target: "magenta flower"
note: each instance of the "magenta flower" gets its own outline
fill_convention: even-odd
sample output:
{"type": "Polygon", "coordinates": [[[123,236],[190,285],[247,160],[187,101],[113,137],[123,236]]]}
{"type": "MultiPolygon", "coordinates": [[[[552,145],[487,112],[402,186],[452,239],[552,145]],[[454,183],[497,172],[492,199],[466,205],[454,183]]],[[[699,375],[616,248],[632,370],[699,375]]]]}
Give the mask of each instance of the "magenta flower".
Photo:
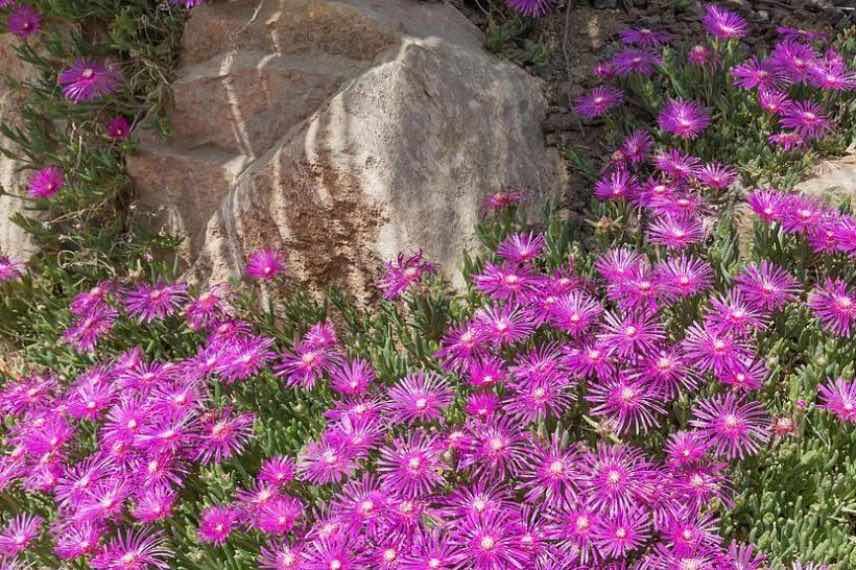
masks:
{"type": "Polygon", "coordinates": [[[205,543],[212,543],[218,545],[224,544],[232,533],[237,527],[241,516],[239,510],[231,506],[213,506],[207,508],[201,513],[198,534],[200,540],[205,543]]]}
{"type": "Polygon", "coordinates": [[[105,126],[106,134],[111,140],[118,141],[126,139],[130,134],[131,126],[128,120],[123,116],[119,115],[112,118],[105,126]]]}
{"type": "Polygon", "coordinates": [[[662,396],[654,388],[643,381],[619,374],[616,379],[602,384],[594,384],[590,386],[586,400],[594,404],[590,412],[594,416],[604,416],[615,433],[620,435],[631,431],[636,434],[645,433],[658,424],[657,416],[665,415],[665,409],[661,406],[662,396]]]}
{"type": "Polygon", "coordinates": [[[799,83],[807,79],[810,69],[816,65],[816,55],[813,48],[802,41],[791,39],[784,39],[776,44],[768,60],[769,64],[786,76],[790,82],[799,83]]]}
{"type": "Polygon", "coordinates": [[[0,283],[14,281],[20,278],[24,275],[25,267],[25,263],[7,256],[0,255],[0,283]]]}
{"type": "Polygon", "coordinates": [[[713,283],[713,271],[708,263],[695,257],[684,255],[680,257],[671,258],[657,265],[655,269],[656,280],[668,296],[672,298],[684,298],[696,295],[710,288],[713,283]]]}
{"type": "MultiPolygon", "coordinates": [[[[849,254],[852,257],[856,257],[856,218],[849,216],[841,216],[836,224],[834,229],[836,242],[836,249],[841,252],[849,254]]],[[[3,281],[2,274],[2,258],[0,258],[0,281],[3,281]]]]}
{"type": "Polygon", "coordinates": [[[603,307],[598,301],[581,291],[575,291],[559,298],[551,307],[547,319],[552,326],[567,333],[573,337],[577,337],[589,330],[593,325],[597,323],[603,311],[603,307]]]}
{"type": "Polygon", "coordinates": [[[856,326],[856,293],[847,289],[846,283],[837,279],[826,279],[822,284],[810,292],[808,299],[808,304],[815,316],[820,322],[824,329],[838,336],[849,337],[856,326]]]}
{"type": "Polygon", "coordinates": [[[717,374],[722,374],[733,368],[739,361],[749,359],[752,355],[746,343],[728,333],[716,330],[708,325],[702,326],[695,322],[687,329],[685,338],[682,343],[682,347],[689,362],[700,372],[713,372],[717,374]]]}
{"type": "Polygon", "coordinates": [[[119,88],[122,82],[121,72],[111,64],[103,64],[94,60],[81,58],[76,60],[70,67],[63,70],[59,75],[58,81],[65,97],[75,103],[94,101],[111,94],[119,88]]]}
{"type": "Polygon", "coordinates": [[[41,15],[38,11],[26,4],[20,4],[14,8],[7,18],[7,30],[21,39],[25,39],[30,36],[39,32],[41,28],[41,15]]]}
{"type": "Polygon", "coordinates": [[[560,552],[564,553],[570,560],[578,561],[583,564],[591,563],[595,557],[594,533],[595,529],[600,522],[600,516],[593,507],[582,499],[570,500],[567,505],[549,512],[549,524],[546,529],[548,538],[555,542],[560,552]]]}
{"type": "Polygon", "coordinates": [[[565,381],[555,378],[548,378],[540,380],[529,380],[517,383],[512,387],[508,397],[503,404],[503,409],[508,415],[525,424],[544,420],[547,416],[559,417],[568,410],[573,400],[573,396],[568,390],[568,386],[565,381]]]}
{"type": "Polygon", "coordinates": [[[535,17],[543,16],[548,10],[552,4],[552,0],[506,0],[506,3],[513,9],[526,16],[535,17]]]}
{"type": "Polygon", "coordinates": [[[734,67],[730,71],[734,84],[738,87],[745,89],[774,90],[779,89],[785,86],[787,82],[787,75],[765,61],[759,61],[755,56],[734,67]]]}
{"type": "Polygon", "coordinates": [[[805,233],[817,226],[828,212],[827,208],[818,201],[798,194],[792,194],[783,196],[783,214],[781,220],[783,229],[788,232],[795,233],[805,233]]]}
{"type": "Polygon", "coordinates": [[[523,202],[525,195],[524,191],[514,190],[506,190],[504,191],[496,192],[487,196],[484,201],[484,209],[491,212],[515,206],[523,202]]]}
{"type": "Polygon", "coordinates": [[[779,133],[774,133],[768,137],[768,141],[772,144],[779,147],[784,151],[787,152],[804,146],[806,141],[802,136],[795,132],[783,132],[779,133]]]}
{"type": "Polygon", "coordinates": [[[218,363],[216,371],[225,384],[229,384],[247,379],[263,370],[272,359],[276,356],[272,349],[274,339],[252,336],[222,348],[218,356],[218,363]]]}
{"type": "Polygon", "coordinates": [[[654,349],[655,345],[665,338],[665,332],[661,323],[656,315],[641,313],[632,313],[623,315],[607,311],[602,334],[597,335],[598,340],[609,352],[614,352],[621,357],[628,357],[632,355],[640,355],[649,353],[654,349]]]}
{"type": "Polygon", "coordinates": [[[722,190],[726,189],[732,185],[737,178],[738,174],[733,168],[721,164],[717,162],[706,164],[706,165],[697,172],[697,177],[700,183],[713,189],[722,190]]]}
{"type": "Polygon", "coordinates": [[[17,515],[9,521],[5,528],[0,533],[0,555],[10,557],[14,557],[27,549],[31,543],[39,537],[44,520],[41,516],[24,513],[17,515]]]}
{"type": "Polygon", "coordinates": [[[178,498],[176,493],[170,488],[166,486],[156,486],[147,490],[141,495],[136,498],[134,506],[132,510],[132,516],[138,521],[145,523],[151,523],[170,518],[173,513],[173,509],[178,498]]]}
{"type": "Polygon", "coordinates": [[[735,288],[743,297],[749,305],[759,310],[768,311],[776,311],[797,298],[800,288],[798,281],[784,270],[772,263],[765,260],[757,264],[749,264],[735,280],[735,288]]]}
{"type": "Polygon", "coordinates": [[[627,511],[635,504],[648,497],[651,492],[654,474],[639,450],[628,446],[620,445],[609,445],[600,443],[595,451],[587,453],[584,458],[586,472],[580,481],[582,491],[587,492],[591,500],[591,506],[604,514],[613,516],[622,511],[627,511]]]}
{"type": "Polygon", "coordinates": [[[726,294],[710,298],[710,305],[705,320],[705,326],[719,333],[733,333],[739,336],[745,336],[767,327],[767,320],[764,314],[759,310],[749,305],[738,291],[732,290],[726,294]]]}
{"type": "Polygon", "coordinates": [[[670,435],[665,450],[669,465],[675,469],[683,469],[689,467],[697,466],[706,456],[710,446],[710,441],[699,432],[695,431],[679,431],[670,435]]]}
{"type": "Polygon", "coordinates": [[[657,54],[641,49],[630,48],[622,51],[615,55],[611,62],[617,75],[624,77],[634,74],[649,76],[653,74],[661,62],[660,58],[657,54]]]}
{"type": "Polygon", "coordinates": [[[523,264],[531,262],[540,256],[545,247],[545,240],[543,235],[530,232],[528,233],[515,233],[504,239],[497,248],[497,254],[505,259],[506,261],[523,264]]]}
{"type": "Polygon", "coordinates": [[[124,531],[120,530],[117,536],[107,543],[101,552],[89,560],[89,565],[95,570],[141,570],[155,568],[162,570],[170,569],[170,562],[175,554],[165,546],[165,539],[159,531],[152,531],[145,529],[133,529],[124,531]]]}
{"type": "Polygon", "coordinates": [[[567,435],[556,430],[547,445],[535,445],[525,458],[525,466],[520,474],[521,482],[518,487],[526,492],[526,502],[536,503],[542,500],[547,508],[560,508],[574,497],[577,491],[577,480],[581,476],[576,466],[578,460],[577,453],[567,446],[567,435]]]}
{"type": "Polygon", "coordinates": [[[469,448],[462,451],[459,467],[464,468],[472,468],[476,477],[491,476],[502,478],[519,473],[523,466],[527,448],[525,436],[515,421],[507,417],[498,417],[489,422],[472,425],[472,444],[469,448]]]}
{"type": "Polygon", "coordinates": [[[275,497],[261,505],[251,513],[251,526],[256,529],[266,534],[273,535],[283,535],[289,532],[304,515],[303,505],[297,498],[281,496],[275,497]]]}
{"type": "Polygon", "coordinates": [[[330,373],[331,379],[331,387],[340,394],[351,396],[358,395],[365,393],[369,386],[375,379],[375,375],[370,363],[361,359],[355,359],[355,360],[347,362],[333,368],[330,373]]]}
{"type": "Polygon", "coordinates": [[[823,385],[818,386],[818,393],[822,402],[819,407],[827,410],[837,417],[841,421],[849,423],[856,423],[856,383],[852,382],[848,382],[842,378],[838,378],[833,382],[823,385]]]}
{"type": "Polygon", "coordinates": [[[595,197],[603,201],[612,200],[619,200],[630,199],[635,193],[637,189],[637,181],[631,174],[623,169],[618,168],[596,182],[594,192],[595,197]]]}
{"type": "Polygon", "coordinates": [[[811,101],[797,101],[783,105],[779,124],[786,129],[790,129],[798,134],[806,140],[821,138],[831,129],[831,124],[824,111],[820,105],[811,101]]]}
{"type": "Polygon", "coordinates": [[[685,101],[681,99],[672,99],[665,104],[658,117],[658,124],[662,130],[685,140],[695,139],[711,122],[710,114],[703,106],[693,101],[685,101]]]}
{"type": "Polygon", "coordinates": [[[637,251],[628,247],[621,247],[608,250],[597,259],[595,263],[595,267],[604,280],[608,282],[619,282],[638,273],[646,266],[647,262],[637,251]]]}
{"type": "Polygon", "coordinates": [[[153,285],[142,283],[125,293],[123,301],[126,309],[130,316],[136,317],[139,322],[146,323],[156,320],[160,320],[176,313],[187,300],[187,285],[183,283],[168,283],[160,281],[153,285]]]}
{"type": "Polygon", "coordinates": [[[272,280],[284,273],[285,269],[286,254],[282,251],[271,249],[261,249],[253,252],[249,255],[245,269],[245,274],[249,279],[258,280],[272,280]]]}
{"type": "Polygon", "coordinates": [[[491,392],[485,392],[472,394],[468,397],[464,407],[464,412],[471,418],[477,421],[487,421],[491,419],[499,407],[500,403],[498,396],[491,392]]]}
{"type": "Polygon", "coordinates": [[[781,115],[786,107],[791,104],[791,100],[787,93],[771,88],[762,88],[758,90],[757,99],[759,106],[765,111],[774,115],[781,115]]]}
{"type": "Polygon", "coordinates": [[[381,483],[391,489],[395,489],[401,496],[408,498],[425,497],[444,481],[440,468],[441,464],[437,451],[436,440],[430,437],[425,436],[423,431],[416,431],[404,438],[396,439],[390,447],[381,447],[377,470],[380,474],[381,483]]]}
{"type": "Polygon", "coordinates": [[[622,156],[632,165],[637,165],[643,163],[647,158],[653,144],[653,141],[650,134],[645,129],[638,129],[625,138],[620,149],[622,156]]]}
{"type": "Polygon", "coordinates": [[[647,48],[655,48],[667,44],[672,38],[672,34],[668,32],[652,30],[647,28],[642,27],[640,28],[629,28],[622,30],[619,34],[621,41],[626,45],[635,45],[647,48]]]}
{"type": "Polygon", "coordinates": [[[600,554],[606,558],[613,557],[617,558],[624,557],[629,553],[640,548],[650,537],[649,523],[648,521],[649,515],[647,511],[639,506],[621,511],[612,516],[602,518],[595,528],[593,536],[595,545],[600,554]]]}
{"type": "Polygon", "coordinates": [[[219,410],[213,410],[205,413],[200,419],[198,425],[199,434],[195,443],[195,458],[204,464],[213,463],[219,463],[235,455],[240,454],[253,434],[254,415],[250,413],[236,414],[228,406],[219,410]]]}
{"type": "Polygon", "coordinates": [[[689,424],[701,431],[711,442],[713,451],[729,459],[741,459],[746,455],[756,454],[769,438],[770,419],[762,405],[753,401],[746,401],[732,393],[722,396],[717,396],[700,402],[693,410],[694,419],[689,424]]]}
{"type": "Polygon", "coordinates": [[[413,285],[421,281],[424,275],[435,272],[435,265],[423,259],[422,252],[419,251],[409,257],[400,252],[395,262],[385,262],[385,275],[378,281],[378,286],[383,292],[384,299],[392,300],[397,299],[413,285]]]}
{"type": "Polygon", "coordinates": [[[721,371],[717,375],[717,379],[724,384],[731,386],[732,390],[739,391],[750,391],[759,389],[764,383],[769,373],[768,369],[763,362],[758,360],[752,361],[744,361],[742,360],[735,363],[730,369],[721,371]]]}
{"type": "Polygon", "coordinates": [[[719,62],[715,52],[707,46],[699,44],[697,44],[690,49],[687,55],[687,58],[690,63],[700,67],[704,67],[709,65],[714,66],[719,62]]]}
{"type": "Polygon", "coordinates": [[[809,69],[809,74],[808,81],[810,85],[820,89],[834,91],[848,91],[856,88],[856,74],[850,71],[842,56],[833,48],[829,48],[823,58],[819,58],[809,69]]]}
{"type": "Polygon", "coordinates": [[[108,305],[103,305],[92,310],[86,315],[77,319],[63,333],[63,340],[79,352],[93,352],[100,339],[111,332],[119,313],[108,305]]]}
{"type": "Polygon", "coordinates": [[[262,548],[260,552],[258,563],[261,570],[301,570],[305,568],[302,553],[303,545],[291,545],[283,543],[281,544],[272,544],[262,548]]]}
{"type": "Polygon", "coordinates": [[[782,220],[785,212],[785,195],[777,191],[771,190],[756,190],[749,195],[747,201],[754,213],[764,222],[769,223],[782,220]]]}
{"type": "Polygon", "coordinates": [[[439,419],[443,411],[451,402],[453,398],[453,393],[443,378],[432,373],[426,372],[416,372],[401,379],[396,385],[389,389],[390,409],[394,421],[412,423],[418,421],[430,421],[439,419]]]}
{"type": "Polygon", "coordinates": [[[682,250],[703,240],[705,235],[703,227],[699,220],[690,218],[683,218],[667,215],[659,217],[651,223],[648,229],[648,239],[652,244],[661,245],[672,250],[682,250]]]}
{"type": "Polygon", "coordinates": [[[342,355],[330,348],[311,343],[305,339],[295,347],[294,353],[284,353],[281,363],[274,368],[275,374],[285,379],[286,384],[290,386],[298,386],[305,389],[312,389],[317,381],[325,373],[331,370],[342,362],[342,355]]]}
{"type": "Polygon", "coordinates": [[[564,353],[563,362],[573,376],[582,378],[594,376],[599,379],[604,380],[612,377],[615,369],[615,363],[611,358],[607,349],[602,343],[598,343],[592,346],[574,347],[565,347],[564,353]]]}
{"type": "Polygon", "coordinates": [[[525,340],[534,332],[534,319],[529,309],[525,307],[510,305],[499,307],[489,307],[478,311],[475,316],[475,321],[478,331],[492,344],[496,346],[504,346],[525,340]]]}
{"type": "Polygon", "coordinates": [[[574,111],[584,118],[590,120],[595,119],[605,114],[610,110],[619,106],[623,103],[624,95],[623,91],[617,88],[611,87],[596,87],[589,93],[581,96],[576,99],[574,103],[574,111]]]}
{"type": "Polygon", "coordinates": [[[675,347],[666,347],[648,355],[634,369],[631,377],[640,381],[643,386],[649,386],[655,393],[659,394],[661,401],[668,401],[674,399],[682,389],[690,393],[700,385],[701,379],[688,365],[682,353],[675,347]]]}
{"type": "Polygon", "coordinates": [[[735,13],[714,4],[710,4],[705,7],[705,15],[702,20],[703,25],[708,34],[718,39],[725,40],[745,37],[748,33],[748,26],[745,20],[735,13]]]}
{"type": "Polygon", "coordinates": [[[686,180],[684,179],[695,177],[702,164],[700,159],[682,152],[676,149],[670,149],[659,153],[653,157],[654,164],[659,171],[675,180],[686,180]]]}
{"type": "Polygon", "coordinates": [[[33,173],[29,179],[28,186],[28,195],[33,198],[46,199],[50,198],[57,194],[65,185],[64,170],[57,166],[48,166],[33,173]]]}
{"type": "Polygon", "coordinates": [[[464,567],[476,570],[494,570],[500,568],[523,568],[528,559],[528,554],[517,541],[518,529],[517,519],[512,512],[493,511],[484,514],[478,518],[464,519],[456,533],[450,535],[450,543],[456,550],[456,557],[464,567]]]}
{"type": "Polygon", "coordinates": [[[473,278],[473,282],[477,289],[495,300],[517,300],[533,292],[539,282],[533,271],[525,266],[509,263],[498,266],[488,262],[483,271],[473,278]]]}

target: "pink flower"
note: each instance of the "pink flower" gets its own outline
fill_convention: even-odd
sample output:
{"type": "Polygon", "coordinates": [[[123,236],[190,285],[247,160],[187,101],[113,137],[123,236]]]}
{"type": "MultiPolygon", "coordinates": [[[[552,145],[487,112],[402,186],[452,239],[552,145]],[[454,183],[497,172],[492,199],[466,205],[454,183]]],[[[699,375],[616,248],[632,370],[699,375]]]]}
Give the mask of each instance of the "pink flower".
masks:
{"type": "Polygon", "coordinates": [[[126,292],[123,300],[125,308],[131,316],[136,317],[140,322],[145,323],[163,319],[176,313],[187,300],[187,285],[183,283],[168,283],[160,281],[153,285],[142,283],[126,292]]]}
{"type": "Polygon", "coordinates": [[[221,409],[208,411],[200,417],[198,425],[199,435],[196,440],[195,446],[196,448],[195,457],[204,464],[211,463],[218,463],[240,453],[253,434],[253,425],[255,417],[252,413],[235,414],[229,406],[221,409]]]}
{"type": "Polygon", "coordinates": [[[835,415],[840,421],[851,423],[856,423],[856,383],[848,382],[842,378],[838,378],[833,382],[818,387],[818,392],[822,402],[820,407],[829,411],[835,415]]]}
{"type": "Polygon", "coordinates": [[[548,10],[552,4],[552,0],[506,0],[506,3],[513,9],[526,16],[535,17],[543,16],[548,10]]]}
{"type": "Polygon", "coordinates": [[[436,270],[433,264],[423,259],[422,252],[420,251],[410,256],[405,256],[402,252],[398,256],[396,262],[385,262],[386,272],[378,283],[378,287],[383,291],[384,298],[392,300],[397,299],[413,285],[421,281],[424,275],[432,273],[436,270]]]}
{"type": "Polygon", "coordinates": [[[589,93],[581,96],[576,99],[574,103],[574,111],[584,118],[590,120],[598,118],[608,112],[608,111],[621,105],[623,101],[624,95],[622,90],[612,87],[597,87],[589,93]]]}
{"type": "Polygon", "coordinates": [[[617,75],[624,77],[634,74],[638,74],[644,76],[652,75],[661,62],[660,58],[657,54],[642,49],[630,48],[622,51],[616,54],[611,61],[617,75]]]}
{"type": "Polygon", "coordinates": [[[615,380],[591,385],[586,400],[594,404],[590,412],[593,416],[604,416],[610,421],[610,425],[618,435],[631,431],[636,434],[645,433],[658,424],[657,416],[664,415],[666,410],[661,406],[662,397],[655,388],[639,380],[635,380],[625,375],[620,375],[615,380]]]}
{"type": "Polygon", "coordinates": [[[403,438],[396,439],[391,446],[381,448],[377,469],[380,474],[381,483],[389,488],[394,489],[405,498],[427,497],[437,486],[442,485],[444,479],[441,472],[441,463],[437,451],[436,440],[425,435],[420,431],[416,431],[403,438]]]}
{"type": "Polygon", "coordinates": [[[595,197],[603,201],[614,200],[624,200],[629,199],[635,194],[638,185],[636,179],[623,169],[618,168],[596,182],[594,192],[595,197]]]}
{"type": "Polygon", "coordinates": [[[22,4],[15,7],[9,15],[7,19],[7,28],[9,32],[22,39],[24,39],[39,32],[41,27],[41,14],[36,10],[26,4],[22,4]]]}
{"type": "Polygon", "coordinates": [[[453,393],[444,379],[432,373],[422,372],[416,372],[405,377],[389,390],[390,406],[394,421],[412,423],[418,421],[425,421],[436,420],[441,416],[443,409],[449,405],[453,398],[453,393]]]}
{"type": "Polygon", "coordinates": [[[757,264],[749,264],[735,280],[735,288],[743,297],[749,305],[759,310],[768,311],[775,311],[780,309],[788,303],[796,299],[800,289],[798,281],[783,269],[770,262],[764,260],[757,264]]]}
{"type": "Polygon", "coordinates": [[[14,516],[0,534],[0,555],[14,558],[19,554],[27,549],[31,543],[39,537],[44,520],[41,516],[24,513],[14,516]]]}
{"type": "Polygon", "coordinates": [[[821,138],[830,130],[832,126],[823,109],[818,104],[811,101],[790,102],[783,106],[779,122],[782,128],[791,129],[806,140],[821,138]]]}
{"type": "Polygon", "coordinates": [[[248,278],[255,280],[272,280],[284,273],[286,256],[284,252],[272,249],[262,249],[252,252],[248,258],[245,269],[245,273],[248,278]]]}
{"type": "Polygon", "coordinates": [[[717,5],[710,4],[705,7],[705,15],[702,21],[704,28],[709,34],[718,39],[727,40],[737,38],[742,38],[748,34],[748,26],[745,20],[735,13],[717,5]]]}
{"type": "Polygon", "coordinates": [[[528,233],[515,233],[504,239],[497,248],[497,254],[502,257],[507,261],[522,264],[528,263],[539,257],[545,248],[545,240],[543,235],[530,232],[528,233]]]}
{"type": "Polygon", "coordinates": [[[122,80],[121,73],[112,65],[105,65],[94,60],[79,58],[70,67],[63,70],[59,75],[58,81],[64,95],[74,103],[89,102],[102,98],[114,92],[120,87],[122,80]]]}
{"type": "Polygon", "coordinates": [[[693,410],[694,419],[690,421],[690,425],[700,430],[712,443],[712,449],[718,454],[730,459],[741,459],[746,455],[756,454],[768,440],[770,419],[762,405],[753,401],[746,401],[732,393],[701,401],[693,410]]]}
{"type": "Polygon", "coordinates": [[[232,532],[237,528],[240,517],[240,512],[235,507],[229,506],[213,506],[204,509],[200,517],[200,522],[198,530],[198,535],[200,540],[205,543],[212,543],[218,545],[224,544],[228,539],[232,532]]]}
{"type": "Polygon", "coordinates": [[[666,102],[658,117],[658,123],[661,129],[678,137],[687,140],[695,139],[710,123],[710,114],[703,106],[693,101],[686,101],[678,99],[666,102]]]}
{"type": "Polygon", "coordinates": [[[622,30],[619,34],[622,42],[627,45],[637,45],[643,47],[658,47],[666,44],[672,39],[672,35],[668,32],[648,29],[640,26],[640,28],[629,28],[622,30]]]}
{"type": "Polygon", "coordinates": [[[703,227],[699,220],[693,219],[687,219],[666,215],[658,218],[651,223],[648,230],[648,238],[650,242],[674,250],[682,250],[703,240],[705,236],[703,227]]]}
{"type": "Polygon", "coordinates": [[[48,166],[33,173],[30,178],[28,184],[28,193],[32,198],[47,199],[52,197],[60,191],[64,187],[65,183],[64,173],[63,169],[57,166],[48,166]]]}
{"type": "Polygon", "coordinates": [[[125,117],[119,115],[114,117],[106,124],[105,128],[107,136],[112,140],[119,141],[127,139],[130,134],[131,126],[129,122],[125,117]]]}
{"type": "Polygon", "coordinates": [[[167,570],[174,555],[172,551],[164,545],[165,539],[159,531],[153,531],[145,529],[119,530],[117,536],[107,543],[101,552],[89,560],[90,567],[97,570],[139,570],[151,568],[167,570]]]}
{"type": "Polygon", "coordinates": [[[838,336],[849,337],[856,326],[856,292],[848,290],[845,282],[837,279],[826,279],[821,285],[810,292],[808,300],[808,304],[814,314],[820,321],[823,328],[838,336]]]}

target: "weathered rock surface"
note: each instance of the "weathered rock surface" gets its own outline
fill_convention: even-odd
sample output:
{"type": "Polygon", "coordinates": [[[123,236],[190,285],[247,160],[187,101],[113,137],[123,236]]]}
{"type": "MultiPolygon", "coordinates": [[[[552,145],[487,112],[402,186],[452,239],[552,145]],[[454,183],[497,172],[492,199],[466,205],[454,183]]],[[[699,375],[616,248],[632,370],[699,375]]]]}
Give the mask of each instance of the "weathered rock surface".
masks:
{"type": "MultiPolygon", "coordinates": [[[[13,215],[21,211],[25,204],[22,200],[4,194],[0,199],[0,253],[22,259],[27,259],[36,251],[30,235],[10,220],[13,215]]],[[[13,49],[14,43],[20,41],[11,34],[0,34],[0,66],[5,74],[14,79],[20,81],[31,78],[35,72],[30,66],[18,58],[13,49]]],[[[27,174],[18,170],[21,165],[18,161],[0,155],[0,185],[7,191],[14,193],[21,193],[26,185],[27,174]]],[[[22,100],[21,94],[11,89],[4,83],[0,81],[0,122],[12,126],[18,124],[19,118],[17,112],[22,100]]],[[[0,145],[14,151],[14,145],[0,134],[0,145]]]]}
{"type": "Polygon", "coordinates": [[[838,207],[844,200],[849,199],[856,205],[856,155],[850,155],[834,160],[824,160],[815,168],[812,176],[796,186],[796,190],[806,194],[822,198],[832,205],[838,207]]]}
{"type": "Polygon", "coordinates": [[[282,0],[276,3],[240,1],[211,3],[194,10],[186,30],[179,77],[175,84],[174,137],[167,143],[144,139],[139,153],[129,159],[129,168],[138,188],[140,205],[161,210],[165,229],[188,236],[182,252],[194,278],[216,281],[241,273],[246,253],[262,245],[287,248],[293,272],[322,288],[333,283],[358,293],[366,291],[380,261],[419,247],[450,277],[457,275],[463,250],[471,241],[483,197],[506,187],[526,187],[537,198],[557,195],[562,184],[558,158],[544,148],[541,129],[546,107],[539,80],[483,51],[481,33],[450,5],[412,0],[282,0]]]}

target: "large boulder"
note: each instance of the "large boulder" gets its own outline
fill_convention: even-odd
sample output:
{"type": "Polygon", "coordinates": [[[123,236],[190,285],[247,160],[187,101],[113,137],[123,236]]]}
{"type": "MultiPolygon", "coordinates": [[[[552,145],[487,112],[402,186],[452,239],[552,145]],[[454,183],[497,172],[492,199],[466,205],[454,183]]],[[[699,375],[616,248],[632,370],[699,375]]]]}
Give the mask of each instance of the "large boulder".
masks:
{"type": "Polygon", "coordinates": [[[815,168],[811,177],[797,185],[795,189],[805,194],[822,198],[836,208],[847,199],[856,206],[856,155],[849,155],[838,159],[821,161],[815,168]]]}
{"type": "Polygon", "coordinates": [[[165,229],[187,236],[181,252],[196,279],[218,281],[241,273],[246,253],[262,245],[288,249],[292,271],[320,288],[334,283],[357,293],[366,292],[381,260],[394,257],[399,251],[419,248],[455,281],[465,247],[470,246],[484,196],[508,187],[528,188],[536,203],[557,195],[562,185],[558,157],[545,149],[540,126],[546,110],[541,83],[516,66],[501,61],[483,50],[481,33],[450,5],[409,0],[282,0],[274,4],[239,0],[210,4],[194,9],[186,30],[171,119],[174,135],[169,142],[146,139],[128,164],[143,208],[160,211],[165,229]]]}
{"type": "MultiPolygon", "coordinates": [[[[11,221],[12,216],[22,211],[26,204],[23,200],[11,195],[0,195],[0,253],[22,259],[28,259],[37,250],[30,235],[19,226],[11,221]]],[[[23,81],[34,78],[37,71],[30,65],[18,58],[13,46],[20,41],[11,34],[0,34],[0,66],[5,76],[16,81],[23,81]]],[[[18,111],[24,97],[23,92],[13,88],[4,81],[0,81],[0,122],[9,126],[22,126],[18,111]]],[[[14,194],[22,194],[25,190],[28,175],[20,169],[22,165],[19,161],[0,155],[0,185],[7,192],[14,194]]],[[[14,152],[15,144],[0,134],[0,146],[14,152]]]]}

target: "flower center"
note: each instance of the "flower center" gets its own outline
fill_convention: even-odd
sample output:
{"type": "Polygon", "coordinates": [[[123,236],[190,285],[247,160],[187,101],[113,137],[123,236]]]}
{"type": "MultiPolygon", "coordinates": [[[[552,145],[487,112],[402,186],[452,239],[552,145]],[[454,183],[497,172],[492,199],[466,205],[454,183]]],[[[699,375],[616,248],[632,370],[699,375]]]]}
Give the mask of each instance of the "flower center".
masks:
{"type": "Polygon", "coordinates": [[[94,69],[90,68],[86,68],[81,72],[81,76],[86,79],[89,79],[93,77],[95,73],[94,69]]]}
{"type": "Polygon", "coordinates": [[[495,540],[490,536],[486,536],[482,538],[480,543],[480,547],[485,550],[490,550],[494,548],[495,544],[495,540]]]}

